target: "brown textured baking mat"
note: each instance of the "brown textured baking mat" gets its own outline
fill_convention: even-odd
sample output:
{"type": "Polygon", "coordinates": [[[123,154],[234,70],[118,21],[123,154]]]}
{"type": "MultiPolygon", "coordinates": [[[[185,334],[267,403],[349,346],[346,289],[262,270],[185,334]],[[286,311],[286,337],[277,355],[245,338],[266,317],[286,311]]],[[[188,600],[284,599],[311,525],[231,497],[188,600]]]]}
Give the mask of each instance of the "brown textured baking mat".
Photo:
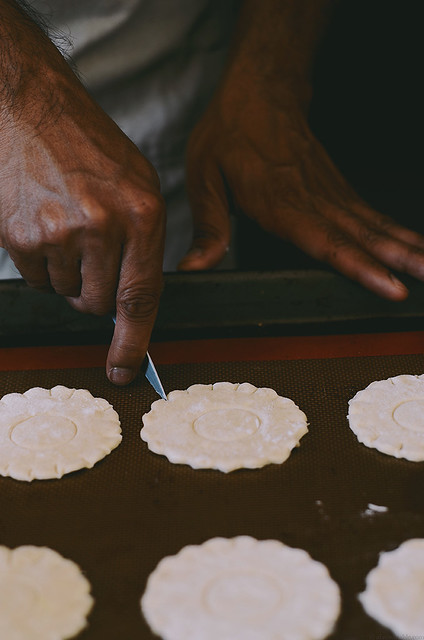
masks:
{"type": "Polygon", "coordinates": [[[306,412],[310,426],[300,445],[283,465],[270,465],[258,470],[240,470],[227,474],[170,464],[165,458],[149,452],[139,436],[141,417],[157,397],[142,376],[126,389],[113,387],[105,378],[103,368],[0,372],[0,393],[21,392],[32,386],[51,387],[57,384],[88,389],[94,395],[106,398],[120,414],[123,432],[122,444],[92,469],[72,473],[59,480],[22,482],[0,477],[0,544],[12,547],[25,544],[46,545],[77,562],[91,581],[95,604],[89,619],[89,627],[78,636],[79,640],[147,640],[153,637],[140,613],[139,602],[148,576],[162,557],[177,552],[187,544],[197,544],[215,536],[253,535],[259,539],[273,538],[308,551],[312,557],[326,564],[342,591],[343,610],[333,638],[340,640],[388,640],[395,636],[365,615],[357,599],[368,571],[377,563],[379,551],[392,549],[410,537],[424,537],[424,464],[397,460],[360,445],[348,427],[346,417],[348,399],[372,381],[404,373],[419,374],[424,373],[424,355],[406,355],[285,361],[210,363],[158,366],[166,390],[183,389],[194,383],[210,383],[218,381],[245,382],[273,388],[280,394],[291,398],[306,412]],[[388,507],[386,512],[371,512],[368,503],[388,507]]]}

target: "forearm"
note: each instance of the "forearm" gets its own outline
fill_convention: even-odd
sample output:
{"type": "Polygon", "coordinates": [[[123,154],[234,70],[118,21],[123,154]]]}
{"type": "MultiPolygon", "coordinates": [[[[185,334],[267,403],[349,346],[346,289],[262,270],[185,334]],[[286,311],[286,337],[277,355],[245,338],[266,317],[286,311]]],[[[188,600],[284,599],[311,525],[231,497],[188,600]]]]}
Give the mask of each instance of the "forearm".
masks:
{"type": "Polygon", "coordinates": [[[297,102],[302,107],[309,103],[310,95],[310,77],[316,50],[335,0],[264,0],[260,3],[255,0],[243,0],[227,67],[221,86],[233,99],[236,94],[240,96],[256,87],[266,94],[268,98],[284,105],[288,102],[297,102]]]}
{"type": "Polygon", "coordinates": [[[59,88],[64,89],[69,83],[74,84],[76,80],[75,75],[57,48],[51,41],[43,29],[43,19],[30,10],[28,11],[17,2],[10,0],[0,0],[0,120],[2,127],[17,121],[30,124],[33,128],[37,128],[38,124],[55,118],[55,112],[63,107],[57,99],[59,88]]]}
{"type": "MultiPolygon", "coordinates": [[[[119,155],[120,149],[111,150],[104,142],[105,136],[104,130],[119,129],[104,113],[88,93],[65,58],[40,26],[14,0],[0,0],[0,176],[11,175],[16,171],[16,165],[31,154],[33,146],[40,151],[40,145],[44,146],[46,154],[61,155],[61,171],[69,174],[73,171],[92,170],[92,159],[89,153],[78,155],[73,152],[74,148],[83,149],[87,144],[110,149],[110,161],[113,165],[114,152],[119,155]]],[[[124,136],[118,136],[125,148],[128,143],[124,136]]]]}

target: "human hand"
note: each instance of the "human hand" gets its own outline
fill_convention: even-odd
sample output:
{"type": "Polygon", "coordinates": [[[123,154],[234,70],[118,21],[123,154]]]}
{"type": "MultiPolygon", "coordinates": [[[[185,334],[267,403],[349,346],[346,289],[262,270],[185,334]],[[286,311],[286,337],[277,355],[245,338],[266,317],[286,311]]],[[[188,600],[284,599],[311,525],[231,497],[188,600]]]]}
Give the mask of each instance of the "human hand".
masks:
{"type": "Polygon", "coordinates": [[[193,132],[188,149],[187,166],[187,181],[194,221],[194,238],[192,248],[179,266],[184,270],[210,269],[222,260],[230,240],[229,209],[234,209],[257,221],[264,229],[294,244],[315,258],[328,263],[340,272],[381,296],[394,300],[403,300],[408,294],[406,287],[392,274],[391,269],[409,274],[424,281],[424,237],[397,224],[391,219],[374,210],[359,198],[334,165],[321,145],[311,132],[302,111],[289,103],[285,109],[261,95],[256,95],[252,84],[251,91],[245,93],[243,102],[234,107],[228,101],[215,99],[193,132]]]}
{"type": "MultiPolygon", "coordinates": [[[[116,327],[107,360],[107,375],[115,384],[126,384],[134,378],[146,352],[160,297],[162,278],[162,261],[165,218],[157,173],[135,146],[89,96],[64,62],[53,54],[53,66],[43,75],[42,49],[51,45],[40,40],[41,73],[28,75],[28,85],[20,88],[13,103],[6,102],[1,105],[2,144],[0,151],[0,245],[6,249],[28,285],[41,290],[53,290],[66,297],[73,307],[83,312],[106,314],[116,309],[116,327]]],[[[21,64],[29,65],[33,62],[26,58],[21,64]]]]}

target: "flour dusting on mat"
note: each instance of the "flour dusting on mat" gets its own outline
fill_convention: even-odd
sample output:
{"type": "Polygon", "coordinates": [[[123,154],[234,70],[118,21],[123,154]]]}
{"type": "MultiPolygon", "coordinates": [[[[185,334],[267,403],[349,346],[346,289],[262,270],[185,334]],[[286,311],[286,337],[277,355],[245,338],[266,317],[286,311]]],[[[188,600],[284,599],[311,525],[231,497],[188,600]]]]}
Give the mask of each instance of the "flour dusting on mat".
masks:
{"type": "Polygon", "coordinates": [[[370,503],[369,502],[367,508],[363,511],[362,515],[365,516],[373,516],[377,514],[387,513],[388,511],[388,507],[386,506],[370,503]]]}

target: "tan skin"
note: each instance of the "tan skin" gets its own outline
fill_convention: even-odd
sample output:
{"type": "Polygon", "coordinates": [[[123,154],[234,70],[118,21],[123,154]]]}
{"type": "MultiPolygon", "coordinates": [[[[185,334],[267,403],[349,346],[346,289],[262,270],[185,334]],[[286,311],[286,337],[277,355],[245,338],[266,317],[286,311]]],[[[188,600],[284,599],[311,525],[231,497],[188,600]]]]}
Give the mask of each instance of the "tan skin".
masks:
{"type": "MultiPolygon", "coordinates": [[[[156,315],[160,294],[165,214],[157,176],[152,166],[92,99],[48,39],[24,17],[12,0],[0,0],[0,36],[4,46],[0,53],[0,244],[7,249],[27,283],[40,290],[51,289],[66,297],[75,309],[96,314],[112,313],[116,307],[117,323],[106,364],[107,376],[116,384],[126,384],[134,378],[145,354],[156,315]]],[[[309,93],[308,77],[327,2],[322,0],[245,0],[228,67],[213,101],[191,136],[188,155],[187,178],[195,225],[194,247],[181,264],[182,269],[207,269],[219,263],[230,241],[228,192],[237,208],[277,235],[291,240],[306,252],[333,265],[338,270],[384,297],[402,301],[408,290],[390,273],[392,268],[424,279],[424,237],[397,225],[359,200],[311,133],[306,122],[309,93]]]]}

